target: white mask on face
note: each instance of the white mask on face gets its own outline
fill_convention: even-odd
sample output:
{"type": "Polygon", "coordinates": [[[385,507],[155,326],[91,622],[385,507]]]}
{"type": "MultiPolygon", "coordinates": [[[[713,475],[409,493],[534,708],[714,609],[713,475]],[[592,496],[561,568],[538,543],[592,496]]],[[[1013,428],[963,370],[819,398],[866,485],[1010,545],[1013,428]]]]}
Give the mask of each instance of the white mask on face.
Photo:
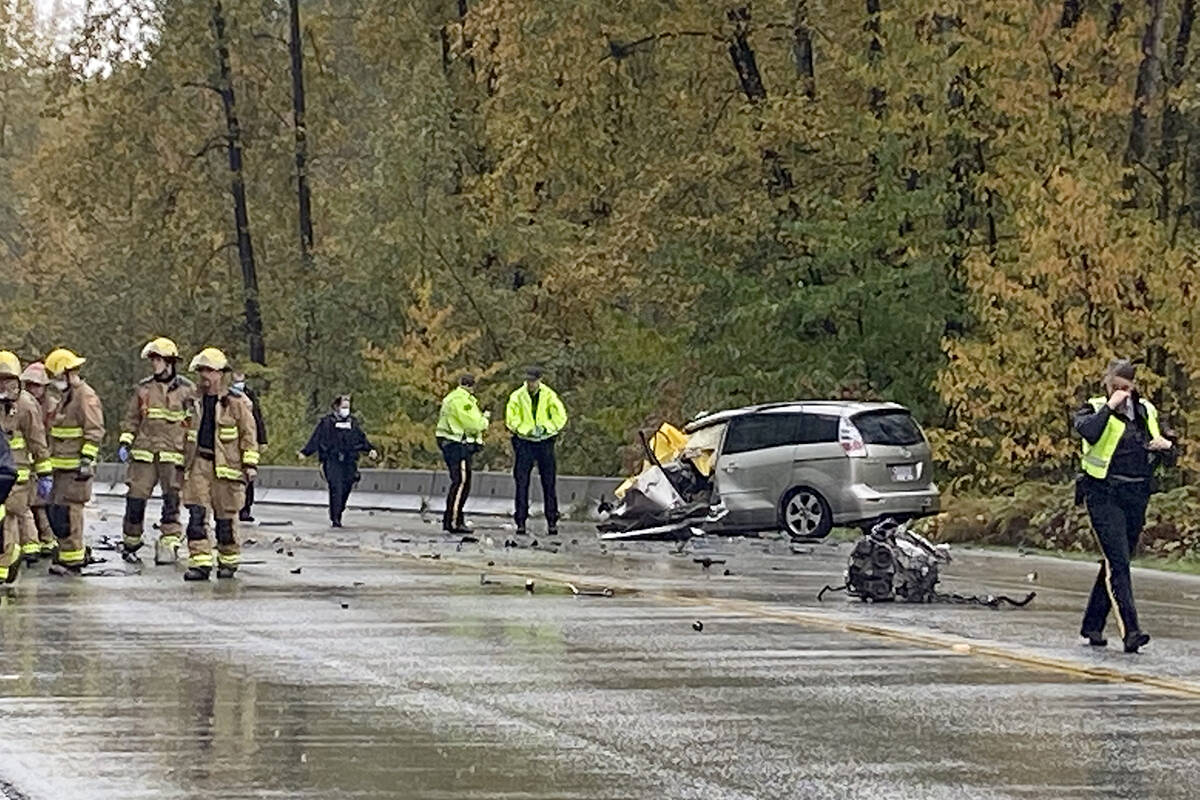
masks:
{"type": "Polygon", "coordinates": [[[235,381],[232,385],[233,388],[239,391],[244,391],[245,387],[245,381],[235,381]]]}
{"type": "Polygon", "coordinates": [[[56,389],[60,391],[66,391],[69,385],[67,379],[63,378],[57,378],[59,379],[54,379],[53,384],[56,389]]]}
{"type": "Polygon", "coordinates": [[[349,405],[344,407],[339,407],[337,410],[337,414],[339,417],[344,419],[349,417],[350,413],[350,409],[349,405]]]}

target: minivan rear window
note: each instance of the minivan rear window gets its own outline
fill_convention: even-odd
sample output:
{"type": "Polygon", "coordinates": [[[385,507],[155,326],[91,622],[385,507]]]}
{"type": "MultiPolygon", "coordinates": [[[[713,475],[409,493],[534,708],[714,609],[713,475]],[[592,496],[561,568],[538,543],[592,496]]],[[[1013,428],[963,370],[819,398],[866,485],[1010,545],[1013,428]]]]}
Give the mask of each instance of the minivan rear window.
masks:
{"type": "Polygon", "coordinates": [[[908,411],[885,411],[860,414],[851,419],[861,434],[864,442],[869,445],[906,446],[920,444],[925,441],[920,429],[908,411]]]}

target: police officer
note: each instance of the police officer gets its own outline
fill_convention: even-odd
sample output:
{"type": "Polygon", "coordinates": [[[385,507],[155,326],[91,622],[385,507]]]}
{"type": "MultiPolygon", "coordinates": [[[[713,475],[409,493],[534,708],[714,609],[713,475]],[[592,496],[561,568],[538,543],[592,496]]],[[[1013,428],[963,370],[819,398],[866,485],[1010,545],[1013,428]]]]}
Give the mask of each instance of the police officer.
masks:
{"type": "Polygon", "coordinates": [[[490,412],[481,412],[473,392],[476,381],[472,374],[461,375],[457,386],[443,398],[435,434],[451,479],[443,521],[443,530],[453,533],[469,533],[464,517],[464,508],[470,493],[473,457],[482,448],[483,434],[490,423],[490,412]]]}
{"type": "Polygon", "coordinates": [[[334,399],[331,405],[331,412],[320,420],[299,456],[303,458],[316,454],[320,460],[329,491],[329,511],[332,528],[342,528],[342,517],[354,484],[359,480],[358,459],[360,454],[367,453],[371,459],[376,459],[378,454],[368,439],[357,418],[352,415],[350,395],[343,395],[334,399]]]}
{"type": "Polygon", "coordinates": [[[1116,619],[1126,653],[1135,653],[1151,639],[1140,627],[1134,601],[1129,563],[1144,525],[1155,465],[1166,458],[1173,444],[1162,436],[1158,412],[1150,402],[1140,397],[1135,382],[1135,367],[1130,361],[1119,359],[1111,362],[1104,376],[1105,397],[1094,397],[1075,414],[1074,427],[1083,438],[1080,492],[1104,557],[1082,621],[1081,634],[1093,646],[1107,646],[1103,632],[1110,610],[1116,605],[1116,619]]]}
{"type": "Polygon", "coordinates": [[[537,466],[543,492],[543,500],[548,535],[557,535],[558,510],[556,488],[555,439],[567,423],[567,413],[559,396],[541,381],[542,371],[537,367],[531,367],[526,371],[525,382],[510,395],[506,409],[506,425],[511,433],[514,452],[515,507],[514,518],[518,535],[525,535],[529,509],[528,499],[532,469],[537,466]]]}

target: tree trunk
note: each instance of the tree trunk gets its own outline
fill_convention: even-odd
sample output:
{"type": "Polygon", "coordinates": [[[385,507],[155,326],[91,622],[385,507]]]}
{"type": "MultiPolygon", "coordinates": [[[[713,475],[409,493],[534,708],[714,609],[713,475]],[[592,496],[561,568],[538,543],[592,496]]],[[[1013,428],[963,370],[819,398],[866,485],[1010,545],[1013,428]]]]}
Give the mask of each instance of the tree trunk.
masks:
{"type": "Polygon", "coordinates": [[[811,31],[808,25],[807,0],[798,0],[795,13],[793,53],[797,72],[802,82],[804,94],[811,100],[815,98],[816,93],[814,63],[814,50],[811,31]]]}
{"type": "Polygon", "coordinates": [[[766,90],[756,60],[756,56],[748,41],[748,25],[750,18],[750,9],[744,6],[727,11],[727,16],[735,25],[734,32],[729,45],[729,52],[738,75],[741,88],[749,101],[758,102],[766,98],[766,90]]]}
{"type": "MultiPolygon", "coordinates": [[[[881,60],[883,53],[883,47],[880,39],[881,27],[880,17],[881,13],[881,0],[866,0],[867,21],[865,28],[871,34],[871,38],[868,49],[868,63],[874,66],[881,60]]],[[[881,87],[873,86],[869,88],[869,107],[873,115],[878,119],[882,117],[886,109],[886,92],[881,87]]]]}
{"type": "MultiPolygon", "coordinates": [[[[1164,0],[1147,0],[1149,15],[1141,46],[1143,56],[1137,77],[1129,138],[1125,156],[1126,174],[1126,188],[1133,192],[1137,183],[1133,170],[1136,165],[1144,164],[1149,148],[1147,113],[1157,93],[1161,62],[1159,55],[1164,24],[1164,0]]],[[[1136,204],[1136,198],[1130,198],[1129,203],[1136,204]]]]}
{"type": "Polygon", "coordinates": [[[1163,112],[1162,129],[1162,142],[1159,161],[1159,178],[1161,185],[1160,219],[1166,220],[1173,214],[1182,213],[1172,209],[1172,179],[1170,172],[1179,155],[1180,147],[1180,114],[1177,96],[1173,96],[1181,87],[1184,79],[1195,13],[1195,0],[1183,0],[1180,12],[1180,19],[1176,38],[1169,83],[1167,102],[1163,112]]]}
{"type": "MultiPolygon", "coordinates": [[[[295,161],[297,178],[298,221],[300,254],[303,273],[311,279],[314,264],[313,259],[314,235],[311,207],[311,194],[307,170],[308,154],[307,147],[306,102],[303,61],[303,41],[301,31],[299,0],[289,0],[289,47],[292,83],[295,161]]],[[[317,327],[311,294],[316,288],[310,284],[305,284],[302,299],[304,358],[308,365],[308,374],[313,375],[316,371],[311,359],[317,340],[317,327]]],[[[318,414],[321,406],[319,388],[314,384],[310,389],[308,401],[310,415],[318,414]]]]}
{"type": "Polygon", "coordinates": [[[1059,25],[1061,29],[1067,29],[1074,28],[1083,14],[1083,4],[1084,0],[1064,0],[1062,12],[1059,25]]]}
{"type": "Polygon", "coordinates": [[[227,131],[227,141],[238,250],[242,273],[245,311],[245,330],[250,360],[261,365],[266,363],[264,336],[253,247],[248,215],[243,166],[242,136],[237,114],[230,56],[226,33],[226,25],[222,4],[218,1],[213,4],[211,20],[215,37],[220,78],[218,88],[222,101],[227,131]]]}

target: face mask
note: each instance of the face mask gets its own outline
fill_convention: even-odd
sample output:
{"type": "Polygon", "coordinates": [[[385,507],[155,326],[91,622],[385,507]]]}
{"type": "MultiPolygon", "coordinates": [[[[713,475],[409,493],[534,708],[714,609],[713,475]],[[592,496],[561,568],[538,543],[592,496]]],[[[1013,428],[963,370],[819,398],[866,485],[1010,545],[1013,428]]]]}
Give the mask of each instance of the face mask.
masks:
{"type": "Polygon", "coordinates": [[[53,382],[54,387],[61,392],[62,391],[66,391],[68,387],[68,381],[65,379],[55,379],[53,382]]]}
{"type": "Polygon", "coordinates": [[[350,407],[339,407],[337,410],[337,415],[341,418],[346,419],[350,414],[350,407]]]}
{"type": "Polygon", "coordinates": [[[232,384],[233,388],[239,391],[244,391],[245,387],[245,381],[237,381],[232,384]]]}

